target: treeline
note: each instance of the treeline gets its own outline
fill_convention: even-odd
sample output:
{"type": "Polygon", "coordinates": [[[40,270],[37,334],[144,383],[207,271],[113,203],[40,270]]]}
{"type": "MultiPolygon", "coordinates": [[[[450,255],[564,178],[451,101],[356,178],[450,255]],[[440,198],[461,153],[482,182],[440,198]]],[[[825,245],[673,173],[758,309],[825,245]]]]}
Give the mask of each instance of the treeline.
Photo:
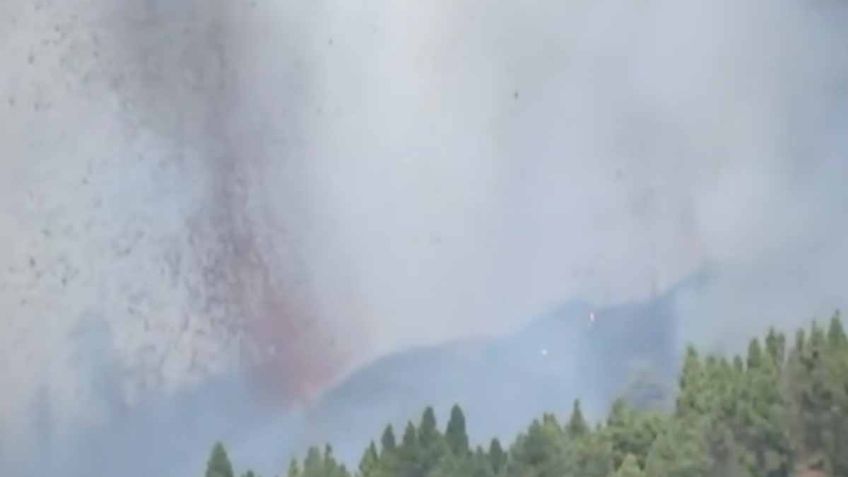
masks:
{"type": "MultiPolygon", "coordinates": [[[[302,461],[292,460],[286,477],[709,477],[848,476],[848,340],[837,312],[825,329],[817,324],[797,332],[788,346],[786,336],[771,329],[763,339],[752,340],[744,357],[701,356],[692,346],[687,350],[680,376],[676,403],[668,413],[634,408],[622,399],[615,402],[605,421],[592,425],[586,422],[577,401],[564,424],[550,413],[534,421],[506,450],[496,438],[485,447],[469,445],[463,412],[454,405],[444,431],[439,430],[432,407],[425,410],[418,424],[407,423],[398,443],[392,426],[386,426],[378,445],[373,442],[366,449],[356,470],[348,469],[334,458],[331,446],[310,449],[302,461]]],[[[222,444],[215,444],[205,477],[234,477],[234,473],[222,444]]]]}

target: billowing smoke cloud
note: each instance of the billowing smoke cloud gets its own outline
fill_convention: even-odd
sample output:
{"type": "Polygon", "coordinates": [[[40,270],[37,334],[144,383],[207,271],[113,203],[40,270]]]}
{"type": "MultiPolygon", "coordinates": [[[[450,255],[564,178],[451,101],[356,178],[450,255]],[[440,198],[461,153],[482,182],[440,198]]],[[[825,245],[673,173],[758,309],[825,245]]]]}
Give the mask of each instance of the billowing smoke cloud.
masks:
{"type": "Polygon", "coordinates": [[[706,267],[714,278],[705,290],[680,302],[682,338],[724,347],[769,323],[795,323],[844,305],[848,294],[840,284],[848,251],[841,237],[846,216],[848,165],[848,59],[845,3],[832,0],[681,1],[677,0],[533,2],[492,4],[478,0],[415,2],[349,2],[9,0],[0,5],[0,143],[3,149],[0,179],[0,306],[4,322],[0,339],[0,387],[9,390],[0,409],[0,449],[15,449],[71,423],[109,421],[128,409],[223,373],[245,370],[276,403],[309,397],[352,367],[392,350],[466,335],[501,333],[570,296],[607,304],[649,296],[706,267]],[[35,414],[42,431],[20,438],[35,414]]]}
{"type": "Polygon", "coordinates": [[[59,428],[73,422],[103,422],[123,415],[112,406],[102,406],[101,380],[123,405],[131,406],[214,375],[244,367],[257,375],[272,400],[285,402],[307,396],[339,372],[345,344],[332,342],[336,333],[358,342],[356,330],[322,316],[302,251],[310,233],[311,209],[302,192],[303,134],[299,119],[306,75],[302,46],[288,45],[305,34],[293,20],[272,9],[226,2],[18,2],[4,4],[3,97],[4,197],[2,307],[7,318],[3,334],[3,387],[16,390],[2,408],[4,457],[28,459],[27,440],[17,435],[29,426],[30,403],[39,400],[37,416],[49,415],[59,428]],[[92,348],[78,331],[82,325],[105,329],[106,345],[92,348]],[[76,360],[81,349],[89,358],[76,360]]]}
{"type": "Polygon", "coordinates": [[[315,58],[317,73],[312,85],[325,113],[311,126],[319,152],[309,166],[319,170],[310,185],[334,222],[332,250],[344,249],[355,273],[349,278],[379,321],[377,347],[436,340],[458,334],[502,331],[563,297],[578,295],[602,302],[615,302],[660,291],[704,266],[720,269],[716,286],[736,295],[706,300],[694,308],[711,309],[691,322],[683,338],[725,339],[728,327],[751,322],[750,332],[769,321],[827,313],[843,302],[843,292],[822,292],[824,280],[835,284],[844,252],[831,218],[843,215],[844,193],[834,184],[846,177],[844,154],[846,55],[833,45],[842,44],[845,7],[835,2],[711,2],[541,2],[498,6],[469,1],[348,8],[337,5],[326,25],[327,51],[315,58]],[[780,299],[766,297],[777,292],[763,279],[782,280],[780,299]],[[789,284],[797,279],[797,269],[807,270],[804,287],[789,284]]]}

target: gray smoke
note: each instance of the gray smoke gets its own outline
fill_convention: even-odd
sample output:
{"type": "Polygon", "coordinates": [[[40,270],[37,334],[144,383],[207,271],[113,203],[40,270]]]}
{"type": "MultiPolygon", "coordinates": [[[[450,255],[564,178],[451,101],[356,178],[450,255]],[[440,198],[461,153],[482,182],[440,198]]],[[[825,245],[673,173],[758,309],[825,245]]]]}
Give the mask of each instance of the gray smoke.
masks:
{"type": "Polygon", "coordinates": [[[106,430],[166,396],[182,396],[221,376],[244,375],[243,399],[285,404],[308,399],[361,364],[391,351],[473,335],[506,333],[567,297],[611,305],[660,293],[696,271],[710,269],[710,286],[680,300],[681,339],[728,350],[769,324],[794,325],[844,306],[848,293],[841,285],[848,249],[842,237],[848,205],[848,58],[845,2],[833,0],[622,0],[498,3],[477,0],[416,2],[133,0],[7,0],[0,5],[0,201],[0,311],[0,387],[6,390],[0,412],[0,464],[23,470],[40,442],[89,426],[106,430]]]}

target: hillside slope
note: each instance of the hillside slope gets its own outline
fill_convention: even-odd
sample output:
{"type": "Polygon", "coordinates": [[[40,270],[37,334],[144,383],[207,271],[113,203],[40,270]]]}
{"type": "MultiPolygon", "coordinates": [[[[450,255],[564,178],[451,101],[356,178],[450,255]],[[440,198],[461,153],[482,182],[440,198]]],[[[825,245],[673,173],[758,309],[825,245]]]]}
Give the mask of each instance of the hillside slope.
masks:
{"type": "MultiPolygon", "coordinates": [[[[597,309],[584,302],[572,302],[543,315],[515,334],[495,338],[460,341],[386,356],[352,375],[325,395],[305,417],[310,426],[304,437],[312,443],[332,441],[339,456],[346,460],[354,459],[370,438],[377,436],[387,421],[401,427],[407,419],[415,419],[422,408],[430,404],[443,414],[454,403],[460,403],[475,423],[472,440],[494,435],[512,436],[532,418],[548,411],[567,413],[575,398],[581,398],[589,415],[603,415],[614,398],[632,389],[633,379],[649,377],[656,382],[670,381],[676,369],[674,298],[681,289],[691,287],[692,283],[685,283],[667,294],[647,301],[597,309]]],[[[660,395],[646,396],[643,388],[638,399],[662,399],[660,395]]]]}

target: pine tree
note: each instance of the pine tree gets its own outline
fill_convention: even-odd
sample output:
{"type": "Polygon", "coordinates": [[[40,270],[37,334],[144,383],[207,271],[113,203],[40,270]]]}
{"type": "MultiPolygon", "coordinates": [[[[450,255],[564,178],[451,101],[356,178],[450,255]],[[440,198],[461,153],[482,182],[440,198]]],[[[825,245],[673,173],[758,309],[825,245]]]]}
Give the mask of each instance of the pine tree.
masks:
{"type": "Polygon", "coordinates": [[[422,416],[418,431],[418,454],[419,470],[422,475],[428,475],[448,451],[446,442],[438,429],[434,411],[431,407],[427,407],[422,416]]]}
{"type": "Polygon", "coordinates": [[[411,421],[407,423],[404,433],[402,437],[401,445],[401,449],[414,449],[418,443],[418,439],[416,431],[414,424],[411,421]]]}
{"type": "Polygon", "coordinates": [[[492,468],[495,474],[500,474],[507,464],[507,455],[504,451],[499,440],[495,438],[491,440],[489,448],[488,455],[492,468]]]}
{"type": "Polygon", "coordinates": [[[588,433],[589,429],[581,410],[580,399],[574,401],[571,415],[566,426],[566,432],[569,437],[574,438],[580,438],[588,433]]]}
{"type": "Polygon", "coordinates": [[[393,428],[391,425],[387,425],[381,437],[381,444],[382,448],[377,466],[377,474],[381,476],[397,476],[400,463],[400,451],[397,445],[393,428]]]}
{"type": "Polygon", "coordinates": [[[469,453],[469,440],[466,431],[466,424],[464,415],[459,405],[454,405],[451,410],[450,417],[446,428],[445,436],[448,446],[452,453],[456,455],[463,455],[469,453]]]}
{"type": "Polygon", "coordinates": [[[758,340],[755,338],[750,341],[748,349],[747,360],[747,365],[748,369],[754,369],[758,368],[763,365],[762,349],[758,340]]]}
{"type": "Polygon", "coordinates": [[[318,447],[313,446],[308,449],[306,457],[304,460],[302,474],[303,477],[323,477],[324,471],[324,459],[318,447]]]}
{"type": "Polygon", "coordinates": [[[377,472],[379,461],[379,455],[375,444],[372,440],[364,453],[359,464],[359,475],[362,477],[373,477],[377,472]]]}
{"type": "Polygon", "coordinates": [[[225,449],[221,442],[217,442],[214,446],[207,464],[206,477],[234,477],[234,472],[225,449]]]}
{"type": "Polygon", "coordinates": [[[405,427],[400,446],[398,447],[395,471],[397,476],[404,477],[421,477],[423,473],[421,468],[420,451],[420,444],[417,431],[413,423],[409,421],[405,427]]]}
{"type": "Polygon", "coordinates": [[[828,331],[828,344],[833,348],[838,348],[845,345],[846,341],[846,335],[840,319],[840,313],[837,309],[831,320],[828,331]]]}
{"type": "Polygon", "coordinates": [[[699,356],[694,347],[688,346],[686,352],[682,369],[679,380],[679,391],[677,401],[676,412],[678,417],[703,414],[705,405],[704,402],[703,384],[704,378],[703,366],[699,356]]]}
{"type": "Polygon", "coordinates": [[[419,436],[422,443],[426,443],[428,444],[437,440],[438,436],[438,432],[435,414],[432,407],[428,406],[423,413],[419,427],[419,436]]]}
{"type": "Polygon", "coordinates": [[[393,452],[396,448],[396,440],[392,425],[387,425],[381,437],[382,455],[393,452]]]}
{"type": "Polygon", "coordinates": [[[785,358],[785,336],[782,334],[777,332],[772,328],[770,328],[767,334],[765,341],[767,353],[772,362],[778,369],[782,368],[785,358]]]}
{"type": "Polygon", "coordinates": [[[444,442],[443,437],[438,429],[434,411],[431,407],[427,407],[422,415],[421,421],[418,430],[418,440],[424,458],[430,460],[438,460],[441,456],[443,450],[444,442]]]}

